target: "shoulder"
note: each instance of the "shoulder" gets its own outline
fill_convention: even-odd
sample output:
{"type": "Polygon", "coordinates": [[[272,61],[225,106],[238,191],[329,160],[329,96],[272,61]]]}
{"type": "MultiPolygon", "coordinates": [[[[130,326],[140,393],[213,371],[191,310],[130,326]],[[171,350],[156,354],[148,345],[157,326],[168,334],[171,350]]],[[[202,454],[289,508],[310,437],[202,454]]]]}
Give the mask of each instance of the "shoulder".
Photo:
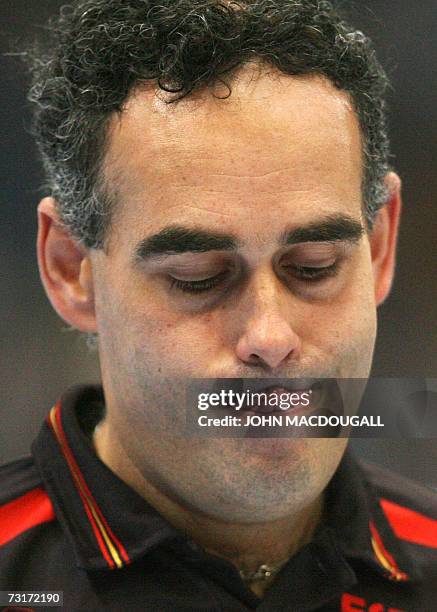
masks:
{"type": "Polygon", "coordinates": [[[0,466],[0,506],[16,498],[41,484],[41,480],[31,455],[0,466]]]}
{"type": "Polygon", "coordinates": [[[427,486],[379,465],[359,459],[359,464],[377,496],[379,504],[383,511],[395,535],[400,539],[410,543],[434,549],[437,554],[437,490],[427,486]]]}
{"type": "Polygon", "coordinates": [[[0,547],[14,540],[25,532],[41,524],[51,521],[55,518],[53,507],[49,497],[44,489],[41,478],[31,457],[26,457],[7,464],[0,466],[0,547]]]}

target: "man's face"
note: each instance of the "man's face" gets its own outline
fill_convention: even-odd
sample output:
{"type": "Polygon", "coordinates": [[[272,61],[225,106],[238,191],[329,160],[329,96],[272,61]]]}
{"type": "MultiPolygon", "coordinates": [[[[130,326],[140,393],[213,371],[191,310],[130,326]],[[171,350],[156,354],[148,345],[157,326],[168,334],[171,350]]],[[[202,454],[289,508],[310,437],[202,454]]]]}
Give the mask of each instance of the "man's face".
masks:
{"type": "Polygon", "coordinates": [[[176,378],[227,378],[368,377],[376,333],[375,291],[368,234],[357,235],[357,227],[365,228],[362,206],[362,159],[359,124],[347,96],[322,78],[262,74],[253,79],[252,68],[242,71],[229,99],[216,99],[209,92],[167,106],[156,98],[152,89],[139,89],[130,97],[121,118],[114,117],[110,127],[105,179],[116,186],[117,202],[107,253],[96,251],[91,254],[96,317],[103,382],[107,404],[107,425],[137,470],[180,502],[220,518],[248,522],[279,518],[310,503],[324,489],[344,451],[346,439],[256,439],[190,438],[154,430],[164,416],[184,410],[184,393],[176,378]],[[165,246],[161,233],[170,226],[217,235],[211,242],[212,250],[183,252],[206,238],[175,233],[170,237],[181,253],[159,253],[165,246]]]}

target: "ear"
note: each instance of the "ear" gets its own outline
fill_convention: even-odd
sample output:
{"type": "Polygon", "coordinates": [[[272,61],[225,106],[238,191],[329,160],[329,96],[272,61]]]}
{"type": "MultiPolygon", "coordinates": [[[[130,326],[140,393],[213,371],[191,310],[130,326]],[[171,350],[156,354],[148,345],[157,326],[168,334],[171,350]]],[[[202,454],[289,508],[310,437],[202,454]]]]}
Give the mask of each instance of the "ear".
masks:
{"type": "Polygon", "coordinates": [[[389,195],[386,204],[378,211],[375,222],[369,237],[370,242],[375,292],[375,301],[378,306],[383,303],[389,294],[392,284],[394,275],[396,256],[396,248],[400,216],[402,207],[401,192],[401,181],[398,175],[393,172],[389,172],[385,179],[385,184],[389,195]]]}
{"type": "Polygon", "coordinates": [[[61,222],[56,207],[56,201],[50,197],[46,197],[40,202],[38,208],[38,228],[37,251],[38,263],[41,279],[48,297],[53,307],[60,317],[77,329],[84,332],[96,332],[96,321],[94,305],[94,291],[91,262],[88,250],[75,240],[61,222]]]}

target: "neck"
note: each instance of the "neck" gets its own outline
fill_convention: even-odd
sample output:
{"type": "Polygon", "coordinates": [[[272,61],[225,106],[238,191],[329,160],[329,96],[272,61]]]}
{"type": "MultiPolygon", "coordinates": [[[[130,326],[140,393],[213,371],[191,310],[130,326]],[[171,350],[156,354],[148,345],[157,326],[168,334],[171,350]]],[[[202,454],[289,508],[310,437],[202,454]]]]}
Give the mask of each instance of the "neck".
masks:
{"type": "MultiPolygon", "coordinates": [[[[151,482],[146,479],[137,466],[132,463],[117,440],[109,431],[104,422],[95,431],[93,439],[96,452],[100,459],[116,474],[137,492],[174,526],[208,552],[229,561],[246,574],[256,572],[264,564],[274,567],[281,566],[302,547],[310,541],[323,513],[323,493],[305,507],[278,520],[255,523],[233,523],[220,520],[205,514],[192,507],[188,507],[164,493],[151,482]]],[[[260,597],[275,579],[275,574],[269,577],[248,582],[248,586],[260,597]]]]}
{"type": "Polygon", "coordinates": [[[206,550],[212,553],[229,560],[240,570],[246,573],[253,573],[263,564],[274,566],[282,563],[297,552],[301,548],[310,541],[315,529],[321,518],[323,502],[322,495],[312,503],[299,512],[274,521],[266,521],[262,523],[229,523],[183,508],[167,507],[172,522],[186,533],[206,550]]]}

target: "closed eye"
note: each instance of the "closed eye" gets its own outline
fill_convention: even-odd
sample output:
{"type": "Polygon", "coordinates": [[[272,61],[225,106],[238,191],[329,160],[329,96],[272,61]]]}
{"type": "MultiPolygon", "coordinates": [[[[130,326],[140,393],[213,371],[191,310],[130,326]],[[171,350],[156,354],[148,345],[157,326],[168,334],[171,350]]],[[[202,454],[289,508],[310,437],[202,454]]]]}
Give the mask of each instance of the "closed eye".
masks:
{"type": "Polygon", "coordinates": [[[291,271],[294,277],[300,280],[314,282],[330,277],[334,276],[337,272],[339,267],[339,262],[335,261],[334,263],[328,266],[318,267],[302,266],[296,265],[290,266],[286,266],[286,269],[291,271]]]}
{"type": "Polygon", "coordinates": [[[170,287],[177,289],[184,292],[191,293],[199,293],[208,291],[214,288],[219,285],[226,276],[228,272],[224,271],[214,276],[209,278],[196,281],[185,281],[170,276],[170,287]]]}
{"type": "MultiPolygon", "coordinates": [[[[335,261],[334,263],[328,266],[319,267],[303,266],[294,265],[282,267],[289,272],[296,280],[313,283],[316,283],[325,279],[333,276],[337,273],[339,266],[339,262],[335,261]]],[[[215,276],[197,281],[191,280],[181,280],[170,276],[170,287],[180,291],[193,294],[207,292],[212,290],[220,285],[225,279],[229,271],[223,271],[215,276]]]]}

